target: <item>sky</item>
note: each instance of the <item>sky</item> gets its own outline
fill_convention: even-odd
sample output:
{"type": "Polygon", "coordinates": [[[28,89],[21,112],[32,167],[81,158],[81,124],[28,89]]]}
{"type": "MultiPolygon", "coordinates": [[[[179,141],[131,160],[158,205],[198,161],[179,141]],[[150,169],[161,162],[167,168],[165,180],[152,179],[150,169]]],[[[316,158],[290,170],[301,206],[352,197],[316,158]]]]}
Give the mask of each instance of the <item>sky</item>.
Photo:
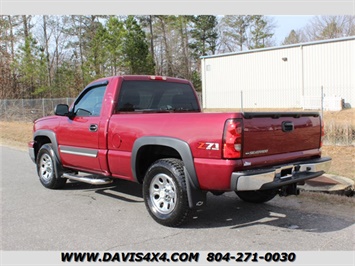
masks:
{"type": "Polygon", "coordinates": [[[283,16],[279,15],[280,16],[270,16],[274,18],[276,26],[275,31],[275,35],[274,35],[277,47],[278,46],[279,46],[289,34],[292,30],[298,30],[302,28],[307,25],[310,20],[310,19],[315,16],[305,15],[287,15],[283,16]]]}

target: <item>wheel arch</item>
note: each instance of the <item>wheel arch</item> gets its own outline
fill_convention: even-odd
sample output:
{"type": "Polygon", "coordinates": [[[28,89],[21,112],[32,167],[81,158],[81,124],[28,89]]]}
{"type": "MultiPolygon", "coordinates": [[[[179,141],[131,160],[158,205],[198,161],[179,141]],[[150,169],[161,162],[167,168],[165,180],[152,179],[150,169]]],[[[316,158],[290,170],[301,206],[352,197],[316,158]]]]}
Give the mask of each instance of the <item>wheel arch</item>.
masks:
{"type": "Polygon", "coordinates": [[[205,203],[206,193],[200,190],[198,179],[194,165],[193,157],[188,143],[180,139],[168,137],[146,136],[136,140],[133,146],[131,160],[131,169],[134,177],[137,182],[142,183],[146,172],[151,164],[158,159],[171,158],[181,159],[184,165],[184,169],[188,193],[189,204],[190,208],[202,206],[205,203]]]}
{"type": "Polygon", "coordinates": [[[168,137],[143,137],[136,140],[132,149],[131,166],[134,177],[136,181],[141,183],[144,177],[146,171],[152,163],[158,159],[167,158],[176,158],[182,160],[193,181],[196,186],[198,186],[197,176],[195,170],[193,163],[193,158],[189,146],[186,142],[179,139],[172,138],[168,137]],[[151,162],[148,166],[144,165],[146,161],[151,162]],[[146,157],[149,155],[149,158],[146,157]]]}
{"type": "Polygon", "coordinates": [[[58,160],[60,161],[59,158],[58,144],[56,138],[56,136],[54,132],[49,130],[39,130],[35,132],[33,138],[35,142],[34,146],[35,160],[36,162],[38,153],[41,147],[45,144],[51,143],[52,145],[53,151],[55,154],[58,160]]]}

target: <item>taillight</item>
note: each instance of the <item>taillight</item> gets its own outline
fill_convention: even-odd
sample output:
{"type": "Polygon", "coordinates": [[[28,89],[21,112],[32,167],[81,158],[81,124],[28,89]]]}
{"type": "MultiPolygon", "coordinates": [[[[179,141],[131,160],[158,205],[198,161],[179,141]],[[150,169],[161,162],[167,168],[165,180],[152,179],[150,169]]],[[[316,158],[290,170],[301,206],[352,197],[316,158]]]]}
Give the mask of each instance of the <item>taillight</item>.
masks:
{"type": "Polygon", "coordinates": [[[225,124],[224,130],[223,141],[223,157],[226,159],[233,159],[240,158],[242,153],[242,121],[239,119],[228,119],[225,124]]]}
{"type": "Polygon", "coordinates": [[[325,137],[324,122],[325,121],[321,120],[321,133],[320,144],[320,148],[322,148],[323,144],[324,137],[325,137]]]}

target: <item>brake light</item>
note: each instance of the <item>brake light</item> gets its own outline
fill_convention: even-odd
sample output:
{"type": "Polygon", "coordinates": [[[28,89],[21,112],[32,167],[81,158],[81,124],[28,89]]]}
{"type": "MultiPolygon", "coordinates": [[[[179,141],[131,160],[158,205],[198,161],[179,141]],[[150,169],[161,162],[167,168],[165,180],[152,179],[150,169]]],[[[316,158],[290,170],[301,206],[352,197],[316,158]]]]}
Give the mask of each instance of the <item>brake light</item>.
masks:
{"type": "Polygon", "coordinates": [[[242,150],[242,121],[239,119],[228,119],[225,124],[223,138],[223,157],[226,159],[232,159],[241,158],[242,150]]]}
{"type": "Polygon", "coordinates": [[[150,79],[155,80],[165,80],[168,79],[164,76],[150,76],[150,79]]]}

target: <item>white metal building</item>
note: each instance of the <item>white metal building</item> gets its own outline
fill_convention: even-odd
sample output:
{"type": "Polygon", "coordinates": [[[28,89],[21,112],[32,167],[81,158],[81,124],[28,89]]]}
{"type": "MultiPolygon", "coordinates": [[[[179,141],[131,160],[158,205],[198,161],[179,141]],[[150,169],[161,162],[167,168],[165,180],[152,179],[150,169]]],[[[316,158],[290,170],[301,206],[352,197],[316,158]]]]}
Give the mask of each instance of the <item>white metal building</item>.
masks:
{"type": "Polygon", "coordinates": [[[233,53],[202,57],[202,103],[204,108],[291,108],[320,109],[322,102],[322,90],[324,95],[323,105],[334,105],[341,108],[342,101],[348,107],[355,108],[355,37],[346,37],[348,38],[335,39],[262,49],[233,53]]]}

